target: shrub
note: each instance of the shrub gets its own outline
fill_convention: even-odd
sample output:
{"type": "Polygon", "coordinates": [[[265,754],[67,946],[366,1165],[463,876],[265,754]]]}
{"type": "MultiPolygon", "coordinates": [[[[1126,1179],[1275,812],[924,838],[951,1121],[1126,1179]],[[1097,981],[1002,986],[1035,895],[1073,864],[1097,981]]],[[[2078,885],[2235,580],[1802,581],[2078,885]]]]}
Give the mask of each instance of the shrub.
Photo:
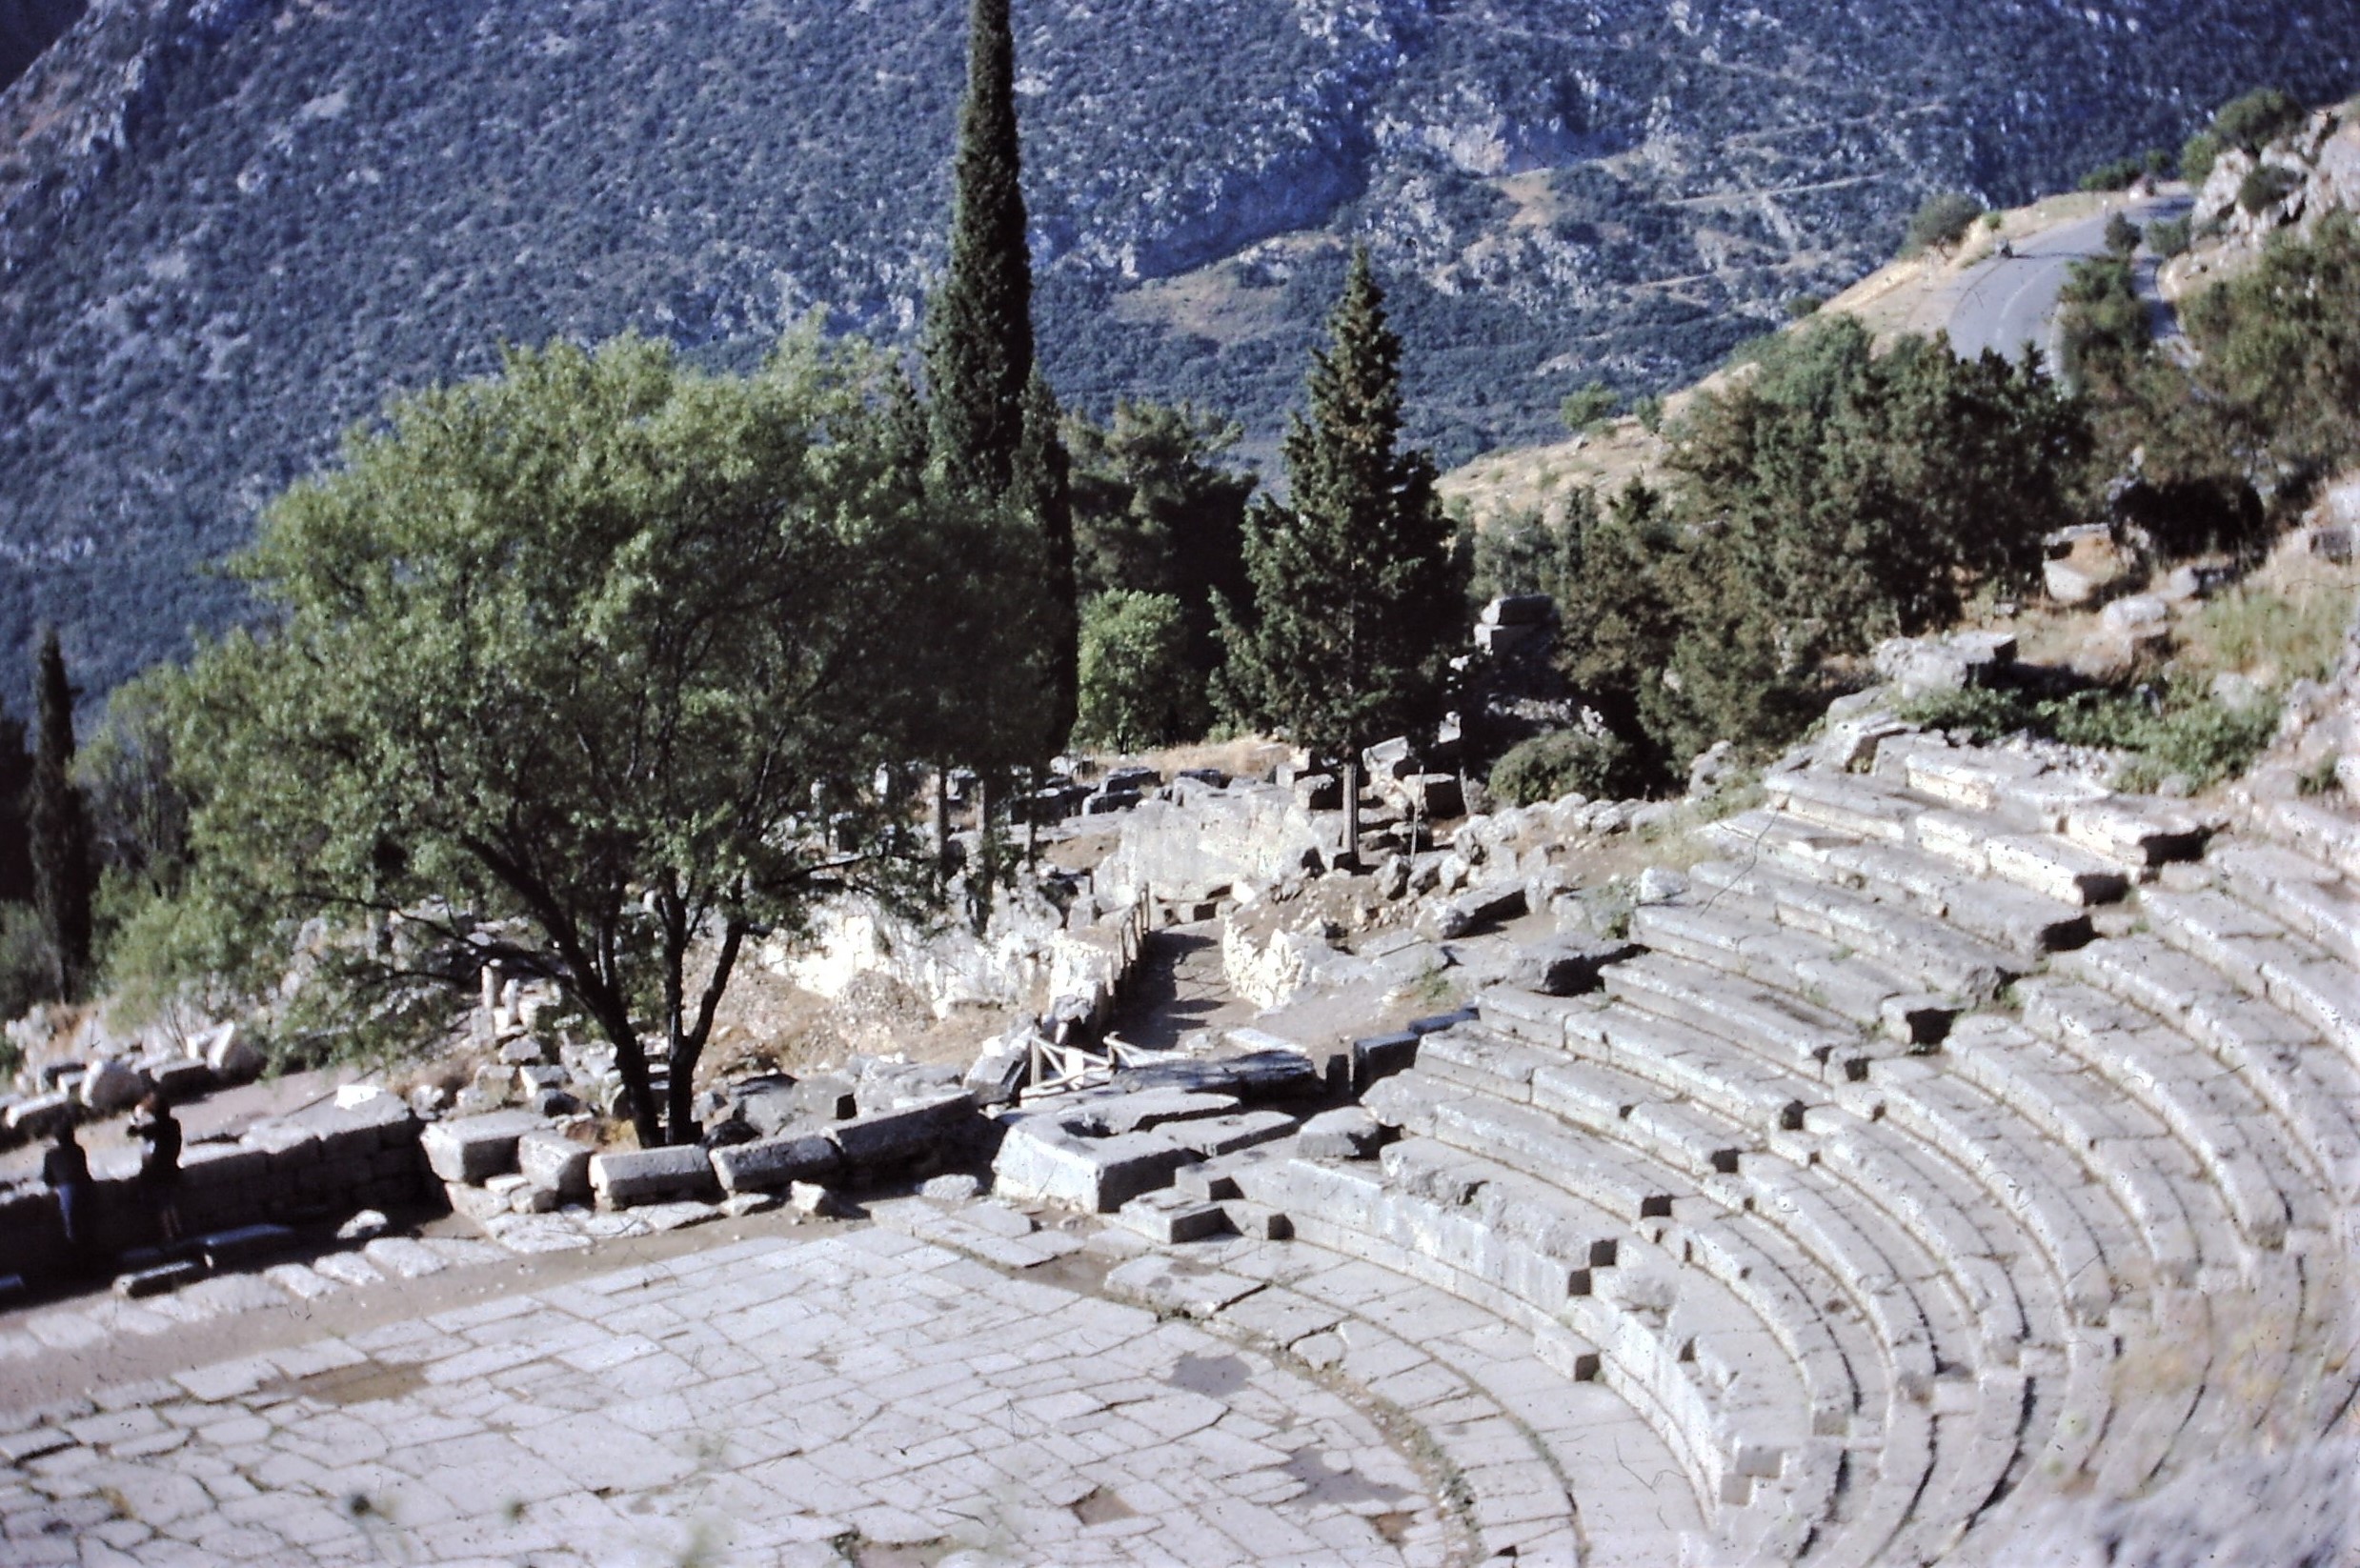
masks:
{"type": "Polygon", "coordinates": [[[2241,181],[2236,199],[2240,209],[2250,214],[2257,214],[2278,205],[2301,183],[2300,176],[2292,171],[2274,165],[2259,165],[2252,170],[2241,181]]]}
{"type": "Polygon", "coordinates": [[[1634,747],[1606,730],[1583,727],[1546,733],[1520,743],[1495,762],[1487,784],[1494,795],[1508,804],[1518,806],[1557,799],[1577,793],[1594,798],[1614,798],[1635,793],[1643,782],[1634,747]]]}
{"type": "Polygon", "coordinates": [[[1126,752],[1196,738],[1203,729],[1203,681],[1188,659],[1187,627],[1181,603],[1173,595],[1119,590],[1095,596],[1084,608],[1080,629],[1079,733],[1090,741],[1126,752]]]}
{"type": "Polygon", "coordinates": [[[2189,217],[2158,220],[2147,226],[2146,240],[2150,251],[2160,258],[2168,259],[2184,253],[2190,244],[2191,227],[2189,217]]]}
{"type": "Polygon", "coordinates": [[[2135,181],[2146,170],[2140,158],[2125,157],[2105,164],[2082,176],[2078,183],[2079,189],[2085,191],[2112,191],[2124,190],[2135,181]]]}
{"type": "Polygon", "coordinates": [[[1930,249],[1946,249],[1957,244],[1986,209],[1975,197],[1958,191],[1943,191],[1927,196],[1907,222],[1904,254],[1912,255],[1930,249]]]}
{"type": "Polygon", "coordinates": [[[1620,402],[1619,394],[1603,382],[1592,381],[1567,394],[1560,407],[1561,419],[1569,430],[1578,432],[1587,432],[1614,412],[1620,402]]]}
{"type": "Polygon", "coordinates": [[[2239,147],[2250,153],[2258,152],[2267,144],[2299,126],[2305,115],[2304,108],[2287,93],[2274,88],[2258,88],[2222,106],[2213,116],[2211,130],[2221,144],[2239,147]]]}
{"type": "Polygon", "coordinates": [[[1800,294],[1789,298],[1785,304],[1785,311],[1789,319],[1802,320],[1812,316],[1821,310],[1825,302],[1820,296],[1809,294],[1800,294]]]}
{"type": "Polygon", "coordinates": [[[2117,780],[2126,789],[2151,789],[2168,776],[2178,775],[2198,790],[2243,772],[2275,734],[2278,716],[2274,701],[2232,709],[2218,702],[2194,679],[2180,675],[2156,688],[2123,691],[2099,689],[2037,702],[2016,692],[1974,689],[1933,694],[1902,706],[1899,716],[1932,729],[1962,731],[1981,744],[2026,733],[2069,744],[2122,752],[2129,756],[2117,780]]]}
{"type": "Polygon", "coordinates": [[[2189,137],[2184,145],[2179,157],[2179,171],[2182,178],[2192,185],[2200,187],[2208,180],[2222,149],[2219,138],[2209,131],[2201,131],[2189,137]]]}
{"type": "Polygon", "coordinates": [[[2109,253],[2128,258],[2138,249],[2142,238],[2140,227],[2119,211],[2110,216],[2104,231],[2104,243],[2109,253]]]}

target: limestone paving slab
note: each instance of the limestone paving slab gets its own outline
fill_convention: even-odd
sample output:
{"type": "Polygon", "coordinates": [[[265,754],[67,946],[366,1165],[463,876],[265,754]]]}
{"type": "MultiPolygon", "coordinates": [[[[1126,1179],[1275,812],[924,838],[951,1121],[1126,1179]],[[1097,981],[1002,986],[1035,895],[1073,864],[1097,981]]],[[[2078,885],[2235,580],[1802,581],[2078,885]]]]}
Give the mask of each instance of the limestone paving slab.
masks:
{"type": "MultiPolygon", "coordinates": [[[[59,1561],[516,1561],[841,1563],[843,1541],[991,1561],[1446,1563],[1462,1538],[1403,1440],[1366,1407],[1249,1342],[1122,1302],[1026,1281],[906,1235],[867,1228],[809,1241],[769,1237],[711,1248],[278,1352],[204,1367],[23,1429],[0,1446],[0,1543],[67,1541],[59,1561]]],[[[1514,1520],[1505,1482],[1483,1493],[1528,1561],[1576,1561],[1566,1518],[1514,1520]]],[[[1331,1317],[1306,1299],[1289,1319],[1306,1329],[1331,1317]]],[[[1458,1440],[1475,1460],[1492,1438],[1472,1429],[1458,1440]]]]}

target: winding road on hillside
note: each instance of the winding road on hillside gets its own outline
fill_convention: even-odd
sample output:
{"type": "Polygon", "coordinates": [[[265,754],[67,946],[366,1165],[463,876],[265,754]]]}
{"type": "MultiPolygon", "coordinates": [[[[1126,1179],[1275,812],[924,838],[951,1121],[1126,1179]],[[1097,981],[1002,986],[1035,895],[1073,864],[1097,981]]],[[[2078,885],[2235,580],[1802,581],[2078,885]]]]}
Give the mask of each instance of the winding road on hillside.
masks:
{"type": "MultiPolygon", "coordinates": [[[[2013,359],[2029,344],[2037,345],[2049,365],[2057,361],[2056,327],[2060,295],[2075,262],[2105,255],[2104,235],[2110,212],[2102,212],[2018,239],[2011,253],[1974,266],[1958,281],[1946,326],[1954,349],[1964,356],[1990,349],[2013,359]]],[[[2185,215],[2192,203],[2186,194],[2143,198],[2117,209],[2141,225],[2185,215]]],[[[2142,253],[2137,264],[2138,285],[2161,322],[2168,321],[2154,293],[2155,257],[2142,253]]]]}

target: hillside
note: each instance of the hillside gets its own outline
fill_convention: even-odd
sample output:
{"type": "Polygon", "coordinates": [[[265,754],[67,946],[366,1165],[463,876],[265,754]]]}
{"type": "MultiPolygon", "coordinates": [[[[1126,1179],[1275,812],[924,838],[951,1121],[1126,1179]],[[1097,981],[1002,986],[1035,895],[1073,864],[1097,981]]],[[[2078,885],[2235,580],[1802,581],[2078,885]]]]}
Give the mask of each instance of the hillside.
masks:
{"type": "MultiPolygon", "coordinates": [[[[105,0],[0,98],[0,667],[17,669],[33,620],[54,615],[94,690],[178,646],[185,627],[232,614],[237,591],[190,570],[241,541],[258,503],[333,452],[336,432],[393,390],[488,369],[499,341],[656,332],[721,363],[747,363],[787,321],[817,309],[838,328],[903,337],[914,328],[938,243],[962,30],[953,0],[867,0],[845,8],[565,0],[345,9],[299,0],[105,0]]],[[[1376,245],[1409,344],[1416,432],[1450,460],[1543,433],[1563,392],[1597,375],[1631,391],[1681,384],[1780,315],[1785,299],[1842,288],[1891,251],[1900,215],[1938,187],[2017,200],[2130,149],[2176,141],[2226,90],[2265,78],[2322,97],[2360,72],[2360,16],[2342,8],[2145,1],[2067,11],[1999,4],[1831,6],[1605,3],[1573,11],[1549,0],[1164,0],[1116,7],[1037,0],[1018,8],[1046,360],[1069,401],[1101,411],[1122,392],[1196,399],[1238,413],[1266,453],[1353,235],[1376,245]]]]}

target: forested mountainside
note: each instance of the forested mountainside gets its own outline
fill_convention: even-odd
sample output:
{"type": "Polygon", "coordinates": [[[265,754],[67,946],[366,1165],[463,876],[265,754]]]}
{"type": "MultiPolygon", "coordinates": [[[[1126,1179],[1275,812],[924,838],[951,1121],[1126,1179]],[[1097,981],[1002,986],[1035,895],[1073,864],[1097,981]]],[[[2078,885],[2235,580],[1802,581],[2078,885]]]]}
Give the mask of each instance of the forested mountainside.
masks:
{"type": "MultiPolygon", "coordinates": [[[[333,452],[337,432],[393,391],[490,369],[503,341],[660,332],[717,363],[745,364],[805,312],[886,338],[911,333],[940,247],[963,38],[960,0],[102,0],[0,98],[0,671],[16,671],[35,619],[56,617],[94,691],[236,611],[238,588],[192,570],[243,540],[259,503],[333,452]]],[[[2083,7],[2013,0],[1018,0],[1020,82],[1046,364],[1068,403],[1101,412],[1121,392],[1193,399],[1239,415],[1261,443],[1279,427],[1353,235],[1373,243],[1406,339],[1415,431],[1447,460],[1543,431],[1568,388],[1600,377],[1632,392],[1685,381],[1801,295],[1829,292],[1890,254],[1905,213],[1937,188],[2011,202],[2148,145],[2174,145],[2218,101],[2260,80],[2325,99],[2360,82],[2360,8],[2310,0],[2117,0],[2083,7]]]]}
{"type": "Polygon", "coordinates": [[[87,10],[87,0],[0,0],[0,90],[11,83],[87,10]]]}

